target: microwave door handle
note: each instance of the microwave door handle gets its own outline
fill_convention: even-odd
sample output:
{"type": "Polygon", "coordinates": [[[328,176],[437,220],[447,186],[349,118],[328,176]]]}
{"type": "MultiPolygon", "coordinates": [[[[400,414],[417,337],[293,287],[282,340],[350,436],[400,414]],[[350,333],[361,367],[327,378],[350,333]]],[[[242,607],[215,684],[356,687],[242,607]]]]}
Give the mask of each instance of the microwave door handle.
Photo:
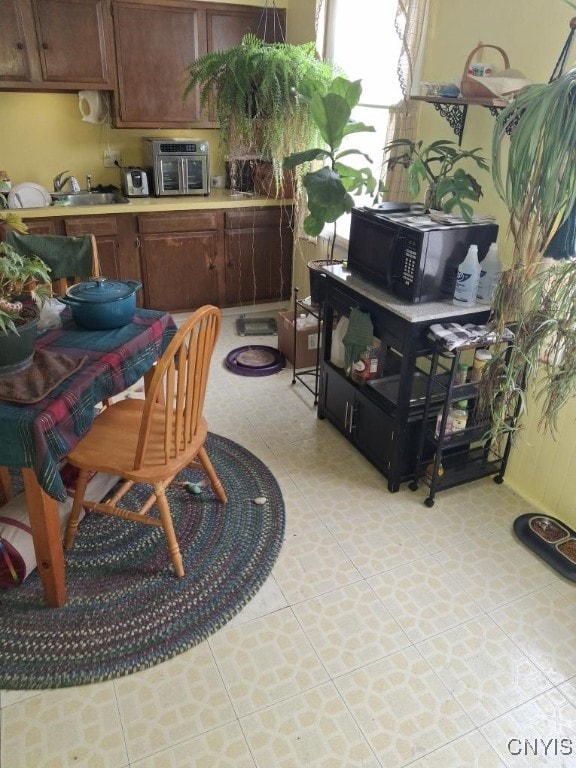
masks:
{"type": "Polygon", "coordinates": [[[180,175],[179,185],[181,193],[186,193],[188,186],[187,162],[185,158],[180,158],[180,175]]]}
{"type": "Polygon", "coordinates": [[[385,259],[385,279],[387,287],[392,291],[392,288],[394,284],[395,267],[395,263],[401,248],[401,243],[405,238],[400,235],[399,229],[396,229],[393,239],[391,249],[391,258],[385,259]]]}

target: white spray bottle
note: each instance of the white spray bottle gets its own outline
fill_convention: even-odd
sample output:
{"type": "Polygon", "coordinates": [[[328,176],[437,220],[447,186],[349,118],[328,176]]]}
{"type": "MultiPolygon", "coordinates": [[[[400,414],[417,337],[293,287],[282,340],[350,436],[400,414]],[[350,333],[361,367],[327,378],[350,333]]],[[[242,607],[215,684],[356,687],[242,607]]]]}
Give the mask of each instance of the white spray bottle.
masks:
{"type": "Polygon", "coordinates": [[[478,259],[478,249],[477,245],[470,245],[466,256],[459,266],[456,283],[453,301],[455,305],[464,307],[473,306],[476,302],[476,297],[480,273],[480,265],[478,259]]]}

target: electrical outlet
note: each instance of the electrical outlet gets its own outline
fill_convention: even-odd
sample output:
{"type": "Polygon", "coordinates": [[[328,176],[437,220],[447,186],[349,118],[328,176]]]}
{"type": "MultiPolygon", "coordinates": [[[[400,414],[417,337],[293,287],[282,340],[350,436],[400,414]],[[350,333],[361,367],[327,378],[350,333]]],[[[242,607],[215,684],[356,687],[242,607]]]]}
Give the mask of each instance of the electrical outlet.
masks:
{"type": "Polygon", "coordinates": [[[116,164],[121,162],[120,152],[112,149],[108,149],[104,150],[103,157],[103,161],[104,167],[108,168],[112,168],[116,166],[116,164]]]}

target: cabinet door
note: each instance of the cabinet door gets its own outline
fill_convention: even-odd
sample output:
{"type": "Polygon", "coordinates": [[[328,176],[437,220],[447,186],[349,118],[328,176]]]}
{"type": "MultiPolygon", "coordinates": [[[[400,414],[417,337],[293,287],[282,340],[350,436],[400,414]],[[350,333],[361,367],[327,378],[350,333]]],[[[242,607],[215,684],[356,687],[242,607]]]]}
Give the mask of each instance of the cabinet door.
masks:
{"type": "Polygon", "coordinates": [[[353,433],[353,424],[352,419],[356,394],[356,389],[344,376],[325,365],[323,369],[323,379],[322,398],[319,408],[319,414],[323,417],[327,417],[348,439],[352,439],[353,433]]]}
{"type": "Polygon", "coordinates": [[[197,95],[193,94],[183,101],[183,94],[187,79],[187,65],[206,51],[205,17],[194,4],[187,1],[173,0],[169,3],[144,4],[121,0],[114,0],[112,7],[113,12],[118,76],[118,90],[114,124],[120,127],[189,127],[191,122],[197,122],[199,116],[197,95]]]}
{"type": "Polygon", "coordinates": [[[3,0],[0,6],[2,22],[0,26],[0,81],[3,88],[24,88],[32,90],[78,90],[82,88],[112,88],[114,84],[114,60],[112,48],[112,35],[111,18],[106,0],[3,0]]]}
{"type": "Polygon", "coordinates": [[[33,0],[43,81],[51,84],[76,83],[92,88],[111,87],[113,82],[112,38],[109,12],[105,0],[33,0]]]}
{"type": "Polygon", "coordinates": [[[206,21],[208,44],[208,51],[217,51],[226,50],[240,44],[244,35],[250,32],[269,42],[277,42],[285,39],[285,11],[278,9],[265,9],[258,7],[236,6],[222,6],[208,7],[206,11],[206,21]]]}
{"type": "Polygon", "coordinates": [[[399,449],[394,418],[371,401],[358,392],[351,417],[353,441],[362,454],[374,464],[388,477],[391,466],[391,462],[395,452],[399,449]]]}
{"type": "Polygon", "coordinates": [[[218,305],[220,272],[217,268],[218,234],[212,231],[202,232],[163,234],[147,234],[141,236],[141,249],[142,267],[145,290],[145,304],[146,308],[168,311],[189,311],[207,303],[218,305]]]}
{"type": "Polygon", "coordinates": [[[39,78],[37,50],[33,21],[30,7],[20,0],[3,0],[0,6],[1,10],[0,37],[0,80],[3,88],[9,83],[23,87],[32,81],[34,75],[39,78]],[[37,66],[34,72],[34,62],[37,66]]]}
{"type": "Polygon", "coordinates": [[[96,239],[100,264],[101,274],[108,279],[123,280],[132,279],[140,281],[141,279],[133,216],[125,215],[103,215],[99,216],[77,216],[64,219],[64,233],[69,236],[81,236],[87,234],[93,234],[96,239]]]}
{"type": "Polygon", "coordinates": [[[279,208],[271,208],[263,211],[233,211],[226,214],[225,250],[226,272],[226,304],[231,305],[239,305],[256,301],[275,301],[289,298],[291,289],[292,257],[292,231],[288,224],[286,211],[279,208]]]}

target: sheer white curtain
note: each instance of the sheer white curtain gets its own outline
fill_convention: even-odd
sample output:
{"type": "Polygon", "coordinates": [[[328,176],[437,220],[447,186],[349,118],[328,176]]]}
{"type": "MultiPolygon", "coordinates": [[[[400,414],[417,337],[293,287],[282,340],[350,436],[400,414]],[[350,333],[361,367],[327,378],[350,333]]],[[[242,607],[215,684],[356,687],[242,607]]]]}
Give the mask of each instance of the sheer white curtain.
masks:
{"type": "MultiPolygon", "coordinates": [[[[413,82],[417,79],[418,57],[422,49],[429,0],[325,0],[317,5],[319,12],[318,33],[324,36],[323,54],[337,63],[348,78],[362,80],[362,101],[354,113],[354,118],[376,128],[376,133],[353,135],[349,138],[349,145],[366,152],[373,159],[373,173],[384,180],[388,190],[385,197],[389,199],[406,199],[406,191],[401,189],[402,177],[390,174],[388,180],[382,164],[382,148],[393,136],[414,137],[415,108],[409,100],[413,82]]],[[[347,238],[349,228],[349,217],[343,217],[338,222],[338,234],[347,238]]],[[[370,203],[357,197],[357,204],[370,203]]]]}

